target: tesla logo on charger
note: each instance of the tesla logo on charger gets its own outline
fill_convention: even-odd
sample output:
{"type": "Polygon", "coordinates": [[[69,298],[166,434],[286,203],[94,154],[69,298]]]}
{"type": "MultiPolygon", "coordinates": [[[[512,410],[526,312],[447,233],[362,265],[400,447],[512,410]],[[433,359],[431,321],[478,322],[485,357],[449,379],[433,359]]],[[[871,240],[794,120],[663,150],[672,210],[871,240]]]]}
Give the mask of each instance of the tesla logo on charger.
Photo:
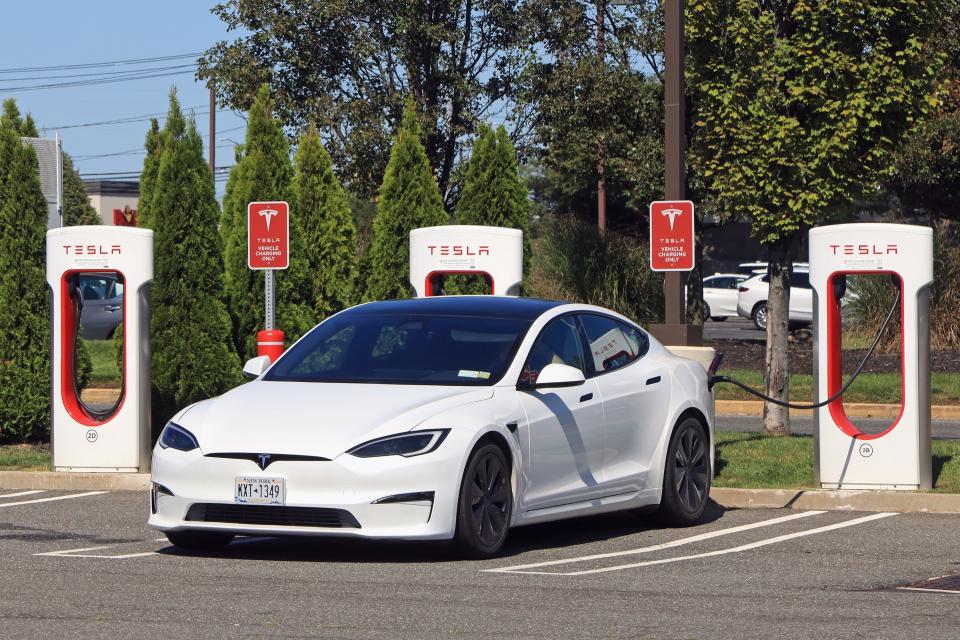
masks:
{"type": "Polygon", "coordinates": [[[899,248],[897,244],[888,244],[884,245],[872,244],[830,244],[833,255],[897,255],[899,248]]]}
{"type": "Polygon", "coordinates": [[[122,254],[121,245],[101,245],[62,245],[65,251],[65,255],[117,255],[122,254]]]}
{"type": "Polygon", "coordinates": [[[488,245],[480,245],[475,247],[468,245],[427,245],[430,255],[451,256],[471,256],[490,255],[490,249],[488,245]]]}

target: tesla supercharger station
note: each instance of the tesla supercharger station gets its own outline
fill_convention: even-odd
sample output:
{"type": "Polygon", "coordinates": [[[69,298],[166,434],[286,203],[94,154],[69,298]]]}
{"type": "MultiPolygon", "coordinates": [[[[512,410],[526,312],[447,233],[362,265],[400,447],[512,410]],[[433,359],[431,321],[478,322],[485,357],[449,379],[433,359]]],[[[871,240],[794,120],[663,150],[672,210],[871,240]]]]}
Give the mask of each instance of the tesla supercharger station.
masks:
{"type": "Polygon", "coordinates": [[[109,226],[72,226],[47,231],[47,281],[51,291],[51,378],[53,467],[59,471],[127,472],[148,472],[150,461],[150,411],[149,286],[153,276],[153,232],[145,229],[109,226]],[[123,287],[122,303],[113,312],[121,313],[123,333],[122,385],[119,397],[112,407],[90,407],[83,401],[76,385],[76,348],[85,293],[81,288],[81,280],[87,275],[103,274],[113,276],[123,287]]]}
{"type": "Polygon", "coordinates": [[[933,234],[931,228],[911,225],[862,223],[827,226],[812,229],[809,233],[810,282],[815,293],[814,368],[815,402],[821,402],[836,394],[843,384],[842,358],[841,303],[848,276],[881,276],[900,289],[899,309],[893,312],[901,321],[902,401],[899,417],[887,428],[877,433],[867,433],[852,424],[845,413],[842,396],[815,411],[815,467],[820,487],[830,489],[883,489],[914,490],[931,488],[931,449],[929,343],[929,311],[930,289],[933,279],[933,234]]]}
{"type": "Polygon", "coordinates": [[[493,295],[520,295],[523,272],[523,250],[522,231],[508,228],[466,225],[449,225],[415,229],[410,232],[410,281],[418,297],[442,295],[443,278],[452,275],[471,275],[483,277],[489,284],[493,295]]]}

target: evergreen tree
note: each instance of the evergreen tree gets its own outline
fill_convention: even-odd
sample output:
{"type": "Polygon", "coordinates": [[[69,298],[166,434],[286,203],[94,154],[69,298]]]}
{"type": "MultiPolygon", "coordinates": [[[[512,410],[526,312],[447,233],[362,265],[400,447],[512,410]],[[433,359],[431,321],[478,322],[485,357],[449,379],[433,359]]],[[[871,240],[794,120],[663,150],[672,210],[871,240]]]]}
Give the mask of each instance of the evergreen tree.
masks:
{"type": "Polygon", "coordinates": [[[310,302],[317,319],[322,319],[352,304],[354,299],[353,290],[357,275],[356,252],[356,231],[347,194],[334,173],[331,157],[323,145],[315,128],[311,125],[300,139],[295,162],[292,209],[302,222],[304,245],[311,281],[310,302]]]}
{"type": "Polygon", "coordinates": [[[211,172],[204,159],[202,142],[194,121],[185,122],[175,92],[171,92],[169,113],[163,134],[164,143],[150,197],[149,207],[154,235],[154,279],[151,290],[151,367],[154,425],[158,430],[172,414],[190,403],[222,393],[239,383],[240,364],[230,340],[230,319],[224,304],[222,246],[217,226],[219,214],[211,172]]]}
{"type": "Polygon", "coordinates": [[[47,220],[47,206],[41,190],[36,156],[33,148],[21,144],[19,114],[13,101],[9,100],[3,104],[3,115],[0,119],[0,438],[20,441],[44,438],[48,434],[50,415],[49,387],[50,381],[50,361],[49,306],[45,283],[45,236],[47,220]]]}
{"type": "MultiPolygon", "coordinates": [[[[524,232],[524,272],[530,261],[530,244],[528,235],[529,205],[525,182],[520,175],[515,151],[504,127],[500,126],[495,133],[490,126],[482,125],[469,162],[463,192],[455,210],[457,224],[493,226],[519,229],[524,232]]],[[[459,277],[450,281],[448,290],[455,293],[489,293],[489,287],[482,283],[468,282],[466,278],[459,277]]]]}
{"type": "MultiPolygon", "coordinates": [[[[264,85],[260,89],[249,113],[245,143],[230,174],[225,193],[221,229],[224,239],[224,255],[226,267],[226,290],[228,305],[233,321],[233,337],[238,352],[245,358],[256,356],[256,332],[263,328],[264,310],[264,272],[250,270],[247,265],[247,207],[250,202],[285,200],[289,202],[293,171],[289,155],[289,147],[281,126],[273,116],[268,88],[264,85]]],[[[310,282],[299,213],[291,209],[290,230],[290,264],[288,269],[276,272],[276,310],[277,328],[283,330],[289,342],[297,339],[316,322],[307,303],[310,297],[310,282]]]]}
{"type": "Polygon", "coordinates": [[[80,174],[75,168],[69,154],[63,153],[63,226],[88,225],[103,224],[97,212],[90,204],[89,198],[80,174]]]}
{"type": "Polygon", "coordinates": [[[421,131],[412,100],[409,100],[394,142],[379,195],[378,212],[374,222],[373,237],[369,251],[369,265],[370,273],[365,294],[366,300],[377,300],[410,297],[409,272],[409,234],[412,229],[446,224],[449,220],[444,210],[441,196],[430,167],[421,139],[421,131]]]}
{"type": "Polygon", "coordinates": [[[162,135],[156,118],[152,118],[145,140],[145,148],[147,152],[142,169],[139,186],[140,192],[138,202],[138,226],[145,228],[152,228],[150,220],[150,205],[154,186],[159,168],[162,145],[162,135]]]}

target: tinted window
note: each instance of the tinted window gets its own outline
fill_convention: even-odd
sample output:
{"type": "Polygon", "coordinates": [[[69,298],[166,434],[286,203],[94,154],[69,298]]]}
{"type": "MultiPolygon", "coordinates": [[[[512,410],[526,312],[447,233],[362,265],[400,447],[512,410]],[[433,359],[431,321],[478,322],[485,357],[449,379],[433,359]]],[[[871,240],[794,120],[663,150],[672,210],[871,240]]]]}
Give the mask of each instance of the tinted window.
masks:
{"type": "Polygon", "coordinates": [[[577,326],[573,316],[568,316],[553,320],[543,329],[532,347],[518,382],[531,384],[535,383],[540,373],[548,364],[555,363],[565,364],[579,369],[586,374],[577,326]]]}
{"type": "Polygon", "coordinates": [[[703,286],[706,288],[724,289],[729,287],[730,278],[721,277],[717,278],[712,278],[704,280],[703,286]]]}
{"type": "Polygon", "coordinates": [[[589,314],[585,314],[580,317],[588,342],[588,348],[592,358],[594,370],[599,373],[614,370],[630,363],[645,354],[649,346],[646,334],[631,326],[618,320],[604,316],[589,314]]]}
{"type": "Polygon", "coordinates": [[[810,288],[809,277],[809,272],[792,272],[790,281],[792,287],[810,288]]]}
{"type": "Polygon", "coordinates": [[[431,316],[347,313],[324,322],[288,351],[263,379],[317,382],[360,382],[394,384],[491,385],[502,377],[530,323],[523,320],[453,316],[431,316]]]}

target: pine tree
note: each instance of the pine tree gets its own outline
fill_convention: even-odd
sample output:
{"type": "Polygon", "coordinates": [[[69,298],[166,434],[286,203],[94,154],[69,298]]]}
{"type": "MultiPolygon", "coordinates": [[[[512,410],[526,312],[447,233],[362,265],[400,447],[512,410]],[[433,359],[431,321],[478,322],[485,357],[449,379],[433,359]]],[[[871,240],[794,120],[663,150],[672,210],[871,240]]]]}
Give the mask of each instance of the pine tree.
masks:
{"type": "Polygon", "coordinates": [[[13,101],[7,100],[3,106],[3,115],[0,119],[0,438],[19,441],[45,438],[49,431],[50,409],[49,391],[50,377],[49,305],[44,274],[47,207],[41,189],[35,151],[21,143],[19,114],[13,101]]]}
{"type": "Polygon", "coordinates": [[[89,198],[80,174],[75,168],[69,154],[63,153],[63,225],[66,226],[103,224],[96,210],[90,205],[89,198]]]}
{"type": "MultiPolygon", "coordinates": [[[[280,124],[272,115],[272,103],[265,84],[260,89],[249,113],[245,143],[230,174],[225,193],[221,229],[224,239],[225,277],[227,300],[233,323],[233,338],[238,352],[245,358],[256,356],[256,332],[263,328],[264,310],[264,272],[247,269],[247,206],[249,202],[290,200],[293,171],[289,155],[289,147],[280,124]]],[[[290,263],[288,269],[276,272],[276,327],[284,331],[288,342],[294,341],[314,325],[315,317],[307,302],[310,298],[310,281],[299,212],[290,210],[290,263]]]]}
{"type": "Polygon", "coordinates": [[[156,180],[159,167],[162,148],[162,137],[157,118],[151,118],[150,127],[147,132],[144,145],[147,152],[142,169],[139,186],[140,191],[139,195],[137,217],[138,226],[145,228],[152,228],[150,220],[150,206],[153,190],[153,186],[156,180]]]}
{"type": "Polygon", "coordinates": [[[322,143],[315,127],[310,126],[300,139],[295,160],[292,209],[302,222],[304,245],[311,281],[311,296],[309,301],[317,318],[322,319],[352,304],[354,300],[353,289],[357,275],[356,252],[356,231],[347,195],[333,171],[332,159],[322,143]]]}
{"type": "Polygon", "coordinates": [[[194,121],[185,122],[175,92],[171,92],[169,113],[163,133],[164,143],[150,197],[149,207],[154,235],[154,278],[151,290],[151,366],[154,424],[156,430],[179,409],[193,402],[222,393],[239,383],[240,364],[230,339],[230,319],[224,304],[222,246],[217,226],[219,214],[212,176],[203,156],[203,145],[194,121]]]}
{"type": "Polygon", "coordinates": [[[373,237],[369,251],[369,277],[364,299],[375,300],[410,297],[409,272],[409,232],[417,228],[447,224],[449,219],[444,210],[442,199],[421,140],[421,130],[412,100],[409,100],[394,142],[379,195],[378,212],[374,222],[373,237]]]}

